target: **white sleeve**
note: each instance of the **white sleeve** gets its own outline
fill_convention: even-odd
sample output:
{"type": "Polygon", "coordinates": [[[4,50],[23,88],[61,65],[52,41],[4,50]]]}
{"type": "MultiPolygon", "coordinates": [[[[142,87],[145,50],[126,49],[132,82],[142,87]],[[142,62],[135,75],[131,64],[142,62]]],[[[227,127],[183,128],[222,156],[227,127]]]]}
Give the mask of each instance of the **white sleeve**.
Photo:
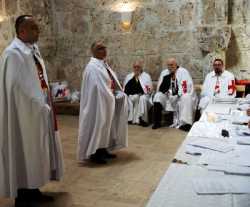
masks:
{"type": "Polygon", "coordinates": [[[202,97],[208,96],[208,90],[210,90],[209,85],[209,74],[208,74],[205,79],[202,87],[201,96],[202,97]]]}

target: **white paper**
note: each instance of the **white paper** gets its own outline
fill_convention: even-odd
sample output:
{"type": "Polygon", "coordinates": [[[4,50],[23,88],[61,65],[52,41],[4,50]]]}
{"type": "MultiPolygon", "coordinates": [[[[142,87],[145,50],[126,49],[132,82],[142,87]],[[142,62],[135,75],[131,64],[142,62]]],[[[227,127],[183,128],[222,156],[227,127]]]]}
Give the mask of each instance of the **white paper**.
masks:
{"type": "Polygon", "coordinates": [[[195,147],[198,147],[211,150],[225,153],[233,150],[234,148],[235,147],[229,144],[229,143],[225,141],[226,142],[221,141],[205,139],[203,139],[201,138],[187,144],[191,145],[195,147]]]}
{"type": "Polygon", "coordinates": [[[247,127],[244,126],[240,128],[237,128],[236,130],[236,134],[240,136],[248,136],[250,139],[250,129],[246,126],[247,127]]]}
{"type": "Polygon", "coordinates": [[[235,124],[244,124],[248,123],[248,122],[250,119],[250,117],[246,115],[236,115],[232,116],[232,123],[235,124]]]}
{"type": "Polygon", "coordinates": [[[220,171],[226,173],[224,174],[239,175],[246,176],[250,176],[250,167],[246,167],[233,165],[226,165],[220,164],[222,165],[208,165],[206,168],[211,171],[220,171]]]}
{"type": "Polygon", "coordinates": [[[237,103],[237,99],[236,98],[228,97],[216,97],[213,99],[213,103],[220,104],[226,104],[224,103],[229,104],[236,104],[237,103]]]}
{"type": "Polygon", "coordinates": [[[194,137],[200,137],[214,139],[222,139],[221,132],[222,128],[226,128],[225,124],[219,123],[221,124],[216,123],[202,122],[199,122],[195,123],[189,133],[189,136],[194,137]]]}
{"type": "Polygon", "coordinates": [[[230,114],[231,110],[231,107],[233,106],[226,104],[210,104],[210,106],[209,104],[205,110],[205,112],[219,114],[224,114],[222,115],[230,114]]]}
{"type": "Polygon", "coordinates": [[[207,149],[204,149],[192,146],[193,145],[186,145],[185,148],[185,153],[187,154],[194,155],[198,156],[196,155],[201,155],[206,152],[207,152],[207,149]]]}
{"type": "Polygon", "coordinates": [[[203,178],[194,178],[192,181],[193,187],[196,193],[201,195],[210,194],[249,194],[250,192],[250,179],[241,178],[241,177],[230,178],[225,176],[226,177],[210,178],[205,177],[203,178]]]}
{"type": "Polygon", "coordinates": [[[229,165],[242,166],[249,167],[250,165],[250,148],[243,145],[241,146],[243,147],[238,147],[241,145],[238,145],[236,149],[227,153],[222,153],[214,151],[210,151],[212,152],[202,154],[198,162],[199,165],[229,165]]]}
{"type": "Polygon", "coordinates": [[[250,145],[250,136],[249,138],[247,137],[237,137],[237,144],[242,145],[250,145]]]}

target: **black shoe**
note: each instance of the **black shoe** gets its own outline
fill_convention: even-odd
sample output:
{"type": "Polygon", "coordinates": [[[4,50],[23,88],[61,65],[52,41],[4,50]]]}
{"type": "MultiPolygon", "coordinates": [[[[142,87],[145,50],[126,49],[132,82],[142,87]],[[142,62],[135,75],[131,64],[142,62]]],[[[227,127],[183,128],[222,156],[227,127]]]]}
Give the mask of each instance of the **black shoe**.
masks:
{"type": "Polygon", "coordinates": [[[50,202],[54,201],[54,198],[50,196],[42,194],[40,190],[38,189],[18,189],[18,198],[17,196],[16,201],[20,206],[23,203],[29,205],[26,203],[33,203],[31,204],[38,202],[36,203],[50,202]]]}
{"type": "Polygon", "coordinates": [[[161,125],[159,124],[154,124],[152,127],[152,129],[156,129],[161,128],[161,125]]]}
{"type": "Polygon", "coordinates": [[[31,194],[30,196],[32,200],[39,202],[53,202],[54,200],[55,199],[51,196],[45,195],[38,189],[33,189],[32,191],[31,189],[31,194]]]}
{"type": "Polygon", "coordinates": [[[149,124],[140,118],[140,120],[139,118],[140,124],[139,125],[143,127],[148,127],[149,125],[149,124]]]}
{"type": "Polygon", "coordinates": [[[132,125],[133,124],[132,121],[128,121],[128,125],[132,125]]]}
{"type": "Polygon", "coordinates": [[[114,159],[118,157],[114,154],[110,153],[107,149],[103,148],[102,149],[98,149],[97,152],[98,156],[102,157],[104,159],[114,159]]]}
{"type": "Polygon", "coordinates": [[[106,150],[105,155],[104,153],[105,158],[109,159],[113,159],[117,158],[117,155],[110,153],[106,150]]]}
{"type": "Polygon", "coordinates": [[[180,125],[179,129],[186,132],[189,132],[192,126],[190,124],[186,124],[181,126],[180,125]]]}
{"type": "Polygon", "coordinates": [[[29,201],[25,201],[22,199],[16,198],[15,201],[15,207],[37,207],[37,204],[34,203],[29,201]]]}
{"type": "Polygon", "coordinates": [[[107,164],[107,161],[103,158],[99,156],[98,156],[95,154],[90,156],[90,161],[96,164],[107,164]]]}

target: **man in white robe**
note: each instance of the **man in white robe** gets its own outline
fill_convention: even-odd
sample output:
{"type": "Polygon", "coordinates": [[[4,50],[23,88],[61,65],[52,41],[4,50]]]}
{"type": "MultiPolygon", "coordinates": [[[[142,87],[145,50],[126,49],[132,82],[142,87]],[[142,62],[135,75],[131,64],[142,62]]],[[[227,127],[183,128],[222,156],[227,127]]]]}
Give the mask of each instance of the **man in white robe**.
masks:
{"type": "Polygon", "coordinates": [[[108,159],[111,159],[117,157],[115,155],[110,153],[109,151],[122,148],[127,147],[128,143],[127,138],[127,118],[128,114],[127,105],[127,97],[122,88],[115,74],[105,61],[107,54],[106,48],[101,41],[98,41],[93,43],[91,48],[93,56],[87,65],[83,74],[80,108],[79,132],[78,143],[78,157],[79,161],[83,161],[87,159],[98,164],[106,164],[108,159]]]}
{"type": "Polygon", "coordinates": [[[204,111],[207,106],[211,100],[215,97],[221,97],[219,98],[228,97],[236,97],[235,79],[234,75],[228,71],[225,70],[223,61],[220,59],[215,59],[213,63],[213,66],[214,70],[208,74],[207,75],[203,84],[199,106],[200,111],[204,111]]]}
{"type": "Polygon", "coordinates": [[[150,101],[151,94],[153,87],[151,78],[149,74],[143,71],[143,62],[141,61],[136,61],[133,65],[133,72],[127,75],[124,82],[124,90],[128,97],[129,114],[128,118],[128,122],[132,124],[139,124],[142,126],[148,126],[149,118],[148,113],[152,105],[150,101]]]}
{"type": "Polygon", "coordinates": [[[194,120],[195,111],[196,111],[197,100],[192,79],[187,69],[179,66],[174,58],[167,59],[167,65],[168,69],[163,70],[158,81],[157,92],[153,98],[154,106],[153,124],[152,128],[155,129],[161,127],[161,123],[162,109],[169,112],[173,112],[174,118],[174,123],[169,127],[174,127],[179,128],[185,130],[189,130],[194,120]]]}
{"type": "Polygon", "coordinates": [[[51,201],[51,197],[43,195],[38,189],[52,180],[59,180],[63,174],[63,160],[59,135],[57,129],[56,118],[53,109],[49,86],[44,63],[36,43],[39,36],[39,29],[33,17],[29,15],[22,15],[16,19],[16,30],[17,36],[12,42],[4,51],[1,58],[0,67],[0,196],[5,197],[16,198],[15,206],[25,206],[30,207],[34,202],[51,201]]]}

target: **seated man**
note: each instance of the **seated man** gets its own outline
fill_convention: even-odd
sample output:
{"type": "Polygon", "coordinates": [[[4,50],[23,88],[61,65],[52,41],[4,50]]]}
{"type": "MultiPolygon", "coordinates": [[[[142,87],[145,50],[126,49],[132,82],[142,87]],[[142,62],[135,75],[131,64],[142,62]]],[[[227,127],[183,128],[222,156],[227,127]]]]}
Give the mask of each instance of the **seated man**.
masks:
{"type": "Polygon", "coordinates": [[[133,65],[133,72],[127,75],[124,82],[124,88],[125,92],[128,96],[128,101],[129,111],[128,122],[131,123],[135,124],[139,124],[143,126],[148,126],[148,112],[150,108],[152,105],[150,102],[150,95],[153,87],[152,86],[152,82],[151,78],[149,74],[143,71],[143,62],[141,61],[136,61],[133,65]]]}
{"type": "Polygon", "coordinates": [[[194,118],[194,113],[196,109],[196,95],[194,90],[193,83],[192,79],[187,69],[178,66],[176,61],[173,57],[167,60],[167,67],[169,68],[162,71],[158,82],[157,91],[155,95],[153,100],[154,104],[154,108],[153,129],[157,129],[157,128],[161,127],[161,120],[162,110],[171,111],[169,112],[174,112],[174,124],[170,127],[176,127],[185,130],[189,130],[193,122],[194,118]]]}
{"type": "Polygon", "coordinates": [[[213,67],[214,71],[213,71],[208,74],[207,75],[203,84],[203,86],[201,94],[201,99],[199,105],[199,109],[204,110],[212,99],[214,97],[234,97],[236,96],[235,83],[235,79],[233,74],[225,70],[223,61],[220,59],[215,59],[213,63],[213,67]]]}

